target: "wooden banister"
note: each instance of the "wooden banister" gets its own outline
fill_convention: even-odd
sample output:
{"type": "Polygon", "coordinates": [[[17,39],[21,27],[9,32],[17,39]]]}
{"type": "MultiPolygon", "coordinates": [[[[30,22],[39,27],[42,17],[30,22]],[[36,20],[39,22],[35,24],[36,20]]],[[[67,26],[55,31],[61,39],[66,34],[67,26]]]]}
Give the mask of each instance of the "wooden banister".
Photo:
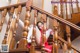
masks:
{"type": "Polygon", "coordinates": [[[20,3],[16,4],[3,7],[0,7],[0,11],[2,11],[4,9],[10,10],[11,7],[17,8],[20,4],[22,7],[26,5],[26,2],[22,2],[24,3],[20,3]]]}
{"type": "MultiPolygon", "coordinates": [[[[58,40],[59,40],[65,43],[66,44],[68,44],[68,42],[63,39],[62,38],[58,36],[58,40]]],[[[71,48],[80,53],[80,52],[75,46],[71,45],[71,48]]]]}
{"type": "Polygon", "coordinates": [[[40,13],[44,13],[45,14],[52,19],[55,19],[62,23],[63,23],[70,26],[71,27],[72,27],[80,31],[80,27],[64,19],[55,15],[49,13],[33,5],[31,7],[34,9],[38,10],[40,13]]]}
{"type": "Polygon", "coordinates": [[[61,15],[60,17],[64,18],[63,17],[63,3],[62,5],[63,0],[60,0],[60,4],[61,10],[60,9],[61,13],[60,11],[61,15]]]}
{"type": "Polygon", "coordinates": [[[64,0],[65,4],[66,12],[66,19],[68,19],[68,12],[67,5],[68,7],[67,3],[67,0],[64,0]]]}
{"type": "MultiPolygon", "coordinates": [[[[55,19],[54,18],[61,22],[70,26],[80,31],[80,27],[79,27],[76,25],[66,20],[62,19],[62,18],[55,15],[53,15],[37,7],[33,5],[31,6],[34,10],[35,9],[42,13],[48,15],[51,19],[55,19]]],[[[26,2],[22,3],[21,3],[8,6],[2,7],[1,6],[0,11],[6,8],[6,9],[10,9],[12,7],[17,8],[20,4],[23,8],[26,4],[26,2]]]]}
{"type": "Polygon", "coordinates": [[[78,0],[76,0],[77,11],[80,12],[79,8],[79,4],[78,0]]]}
{"type": "Polygon", "coordinates": [[[71,7],[72,13],[74,13],[73,4],[72,5],[72,0],[70,0],[71,2],[71,7]]]}
{"type": "Polygon", "coordinates": [[[0,17],[2,17],[0,21],[0,32],[2,29],[3,23],[4,23],[7,12],[7,9],[4,9],[2,12],[2,16],[0,17]]]}
{"type": "MultiPolygon", "coordinates": [[[[55,29],[55,34],[54,34],[54,37],[55,39],[54,39],[55,42],[54,45],[55,45],[55,48],[57,50],[57,45],[56,44],[57,44],[57,42],[59,40],[65,43],[65,44],[70,44],[70,39],[69,38],[71,38],[69,37],[68,39],[69,39],[69,42],[65,41],[64,39],[60,38],[57,33],[59,32],[57,31],[58,28],[57,28],[58,27],[58,22],[65,24],[66,25],[73,28],[75,28],[76,30],[80,31],[80,27],[68,21],[61,18],[62,18],[55,15],[53,15],[33,5],[28,5],[28,4],[26,4],[26,2],[23,3],[15,4],[14,5],[7,6],[0,8],[0,11],[2,11],[2,10],[7,9],[8,10],[11,9],[10,13],[11,12],[12,15],[14,13],[14,8],[16,8],[20,6],[20,8],[26,6],[26,10],[27,12],[26,12],[25,22],[24,22],[24,31],[23,31],[23,38],[20,40],[20,42],[19,42],[19,48],[23,48],[24,49],[26,48],[25,45],[27,45],[27,41],[26,41],[26,38],[28,34],[28,27],[30,22],[30,16],[32,16],[30,15],[30,10],[33,9],[37,10],[39,12],[45,15],[46,15],[43,20],[44,20],[44,22],[46,22],[46,19],[45,19],[46,16],[50,17],[52,19],[54,20],[54,29],[55,29]],[[21,45],[21,43],[25,43],[21,45]],[[27,5],[27,6],[26,5],[27,5]]],[[[80,51],[76,49],[73,45],[68,45],[68,47],[70,46],[70,49],[72,48],[73,49],[80,53],[80,51]]],[[[55,51],[56,53],[58,53],[58,51],[55,51]]],[[[45,32],[46,29],[44,31],[45,32]]],[[[45,35],[45,33],[43,33],[45,35]]],[[[11,31],[12,32],[13,30],[11,31]]],[[[32,3],[30,2],[30,3],[32,3]]],[[[20,10],[19,10],[21,12],[20,10]]],[[[45,27],[47,27],[45,26],[45,27]]],[[[36,16],[35,17],[36,17],[36,16]]],[[[36,22],[35,22],[36,23],[36,22]]],[[[11,29],[11,28],[10,28],[11,29]]],[[[8,37],[9,38],[9,37],[8,37]]],[[[34,39],[33,39],[34,40],[34,39]]],[[[9,42],[10,43],[10,42],[9,42]]]]}
{"type": "Polygon", "coordinates": [[[67,46],[69,51],[67,52],[71,51],[72,47],[71,49],[71,30],[69,26],[67,25],[66,24],[66,29],[67,41],[68,42],[67,46]]]}
{"type": "Polygon", "coordinates": [[[46,41],[46,35],[47,23],[47,18],[46,14],[42,14],[42,18],[43,26],[42,38],[42,42],[40,43],[42,43],[41,47],[42,45],[42,49],[41,53],[45,53],[44,46],[46,45],[44,45],[46,41]]]}

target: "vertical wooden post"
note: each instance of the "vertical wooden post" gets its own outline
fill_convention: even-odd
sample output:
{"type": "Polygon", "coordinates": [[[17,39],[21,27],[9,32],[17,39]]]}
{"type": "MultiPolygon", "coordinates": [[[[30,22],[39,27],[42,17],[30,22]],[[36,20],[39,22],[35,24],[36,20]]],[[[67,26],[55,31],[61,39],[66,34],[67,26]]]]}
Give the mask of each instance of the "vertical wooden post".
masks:
{"type": "Polygon", "coordinates": [[[8,33],[10,26],[11,21],[10,18],[11,18],[10,16],[8,23],[7,22],[7,27],[6,32],[4,38],[2,42],[2,44],[7,44],[7,39],[8,33]]]}
{"type": "Polygon", "coordinates": [[[71,38],[70,40],[71,36],[70,32],[71,34],[70,28],[67,24],[66,26],[66,30],[67,36],[68,45],[67,43],[68,47],[69,52],[68,50],[69,53],[70,53],[71,47],[71,38]]]}
{"type": "Polygon", "coordinates": [[[0,23],[0,32],[1,32],[3,24],[4,23],[7,12],[7,9],[4,9],[2,12],[2,17],[0,23]]]}
{"type": "Polygon", "coordinates": [[[47,18],[46,14],[42,14],[42,19],[44,24],[43,28],[42,39],[42,49],[41,53],[45,53],[44,49],[44,45],[46,41],[46,33],[47,25],[46,21],[47,23],[47,18]]]}
{"type": "Polygon", "coordinates": [[[56,15],[58,15],[58,9],[56,5],[55,4],[53,14],[56,15]]]}
{"type": "Polygon", "coordinates": [[[63,0],[60,0],[60,5],[61,11],[60,9],[61,16],[59,16],[63,18],[63,2],[62,4],[63,0]]]}
{"type": "Polygon", "coordinates": [[[67,51],[67,44],[64,43],[63,48],[63,53],[66,53],[67,51]]]}
{"type": "Polygon", "coordinates": [[[79,8],[79,4],[77,3],[79,3],[78,0],[76,0],[77,11],[80,12],[79,8]]]}
{"type": "Polygon", "coordinates": [[[16,40],[15,41],[16,31],[13,31],[13,33],[12,38],[10,43],[9,50],[11,50],[15,48],[16,40]]]}
{"type": "Polygon", "coordinates": [[[7,37],[8,33],[6,31],[4,38],[2,42],[2,44],[6,44],[7,42],[7,37]]]}
{"type": "Polygon", "coordinates": [[[67,4],[67,0],[64,0],[66,9],[66,19],[68,19],[68,13],[67,4]]]}
{"type": "Polygon", "coordinates": [[[37,10],[34,10],[34,21],[33,32],[32,41],[30,49],[30,53],[35,53],[35,40],[36,30],[37,18],[38,15],[37,12],[38,14],[37,10]]]}
{"type": "Polygon", "coordinates": [[[16,21],[16,28],[17,30],[19,19],[19,17],[22,11],[22,6],[20,4],[17,9],[15,10],[17,10],[16,13],[17,16],[16,21]]]}
{"type": "Polygon", "coordinates": [[[54,51],[53,49],[54,53],[58,53],[58,24],[57,20],[54,19],[53,21],[54,33],[53,37],[54,39],[54,46],[53,44],[54,49],[54,51]]]}
{"type": "Polygon", "coordinates": [[[10,44],[13,37],[14,25],[15,21],[11,21],[14,20],[10,18],[13,18],[14,11],[14,7],[12,7],[10,11],[10,16],[8,24],[9,24],[8,27],[9,27],[7,39],[7,43],[9,46],[10,49],[10,44]],[[10,24],[10,22],[11,22],[11,23],[10,24]]]}
{"type": "Polygon", "coordinates": [[[16,12],[17,16],[17,18],[14,18],[12,22],[14,23],[13,26],[14,24],[13,36],[10,43],[10,50],[13,49],[14,49],[15,43],[16,39],[15,41],[16,30],[18,26],[19,19],[19,15],[20,15],[22,9],[21,5],[19,6],[18,7],[18,12],[16,12]]]}
{"type": "Polygon", "coordinates": [[[74,53],[76,53],[78,52],[74,50],[74,53]]]}
{"type": "Polygon", "coordinates": [[[72,1],[72,0],[71,1],[71,8],[73,14],[74,12],[72,1]]]}
{"type": "Polygon", "coordinates": [[[27,10],[26,14],[25,19],[23,32],[23,36],[21,37],[23,37],[19,42],[18,48],[24,48],[28,49],[27,46],[28,43],[27,42],[28,28],[30,21],[30,15],[31,17],[30,13],[32,2],[32,0],[28,0],[26,4],[26,12],[27,10]],[[21,44],[22,43],[24,44],[21,44]]]}

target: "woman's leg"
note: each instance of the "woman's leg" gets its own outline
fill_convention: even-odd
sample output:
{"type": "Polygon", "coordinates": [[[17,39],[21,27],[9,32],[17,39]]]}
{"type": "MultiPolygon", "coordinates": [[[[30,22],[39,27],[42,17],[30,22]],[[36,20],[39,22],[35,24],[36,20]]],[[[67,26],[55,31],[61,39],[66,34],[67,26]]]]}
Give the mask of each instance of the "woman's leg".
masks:
{"type": "Polygon", "coordinates": [[[53,33],[52,29],[48,29],[46,32],[46,38],[47,40],[52,33],[53,33]]]}
{"type": "Polygon", "coordinates": [[[36,27],[36,42],[39,46],[41,43],[41,39],[42,41],[41,37],[41,33],[37,26],[36,27]]]}

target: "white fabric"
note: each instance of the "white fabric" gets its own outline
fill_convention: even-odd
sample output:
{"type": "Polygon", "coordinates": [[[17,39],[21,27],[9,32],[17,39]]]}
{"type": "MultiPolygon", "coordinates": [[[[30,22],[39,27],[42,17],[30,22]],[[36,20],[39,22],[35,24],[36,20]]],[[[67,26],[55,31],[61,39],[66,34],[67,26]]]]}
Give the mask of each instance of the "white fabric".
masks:
{"type": "MultiPolygon", "coordinates": [[[[36,40],[37,44],[40,44],[41,34],[41,33],[36,25],[36,40]]],[[[30,44],[31,41],[31,38],[33,29],[33,25],[32,27],[30,27],[28,34],[27,40],[30,44]]],[[[48,39],[49,36],[51,31],[53,30],[49,29],[46,31],[46,38],[48,39]]]]}
{"type": "MultiPolygon", "coordinates": [[[[29,32],[28,33],[27,39],[28,43],[31,43],[31,37],[33,34],[32,35],[33,31],[33,25],[30,25],[28,28],[29,32]]],[[[36,33],[35,37],[36,35],[36,40],[37,44],[40,44],[41,34],[41,33],[36,25],[36,33]]],[[[49,36],[51,31],[53,30],[49,29],[46,31],[46,38],[48,39],[49,36]]],[[[24,23],[19,19],[19,27],[20,25],[23,29],[24,26],[24,23]]],[[[15,19],[16,18],[18,17],[16,16],[14,12],[15,19]]]]}
{"type": "MultiPolygon", "coordinates": [[[[32,35],[33,31],[33,26],[32,24],[29,28],[29,30],[27,40],[30,44],[31,41],[31,37],[33,34],[32,35]]],[[[36,25],[36,36],[35,34],[38,45],[39,43],[40,45],[40,40],[41,34],[38,28],[37,27],[36,25]]]]}
{"type": "Polygon", "coordinates": [[[49,28],[46,32],[46,38],[48,39],[49,36],[52,30],[50,29],[49,28]]]}

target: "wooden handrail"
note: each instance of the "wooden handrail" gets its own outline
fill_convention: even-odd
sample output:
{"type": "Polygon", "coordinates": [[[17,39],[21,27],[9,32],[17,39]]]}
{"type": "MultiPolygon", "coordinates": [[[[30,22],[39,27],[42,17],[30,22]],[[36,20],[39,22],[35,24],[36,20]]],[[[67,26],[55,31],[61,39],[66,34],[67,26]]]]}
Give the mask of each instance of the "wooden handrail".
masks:
{"type": "Polygon", "coordinates": [[[3,9],[8,9],[8,10],[12,7],[17,8],[20,4],[23,8],[26,4],[26,2],[24,2],[22,3],[16,4],[3,7],[0,7],[0,11],[5,10],[3,9]]]}
{"type": "Polygon", "coordinates": [[[48,16],[52,19],[56,19],[61,22],[67,25],[69,25],[69,26],[74,28],[80,31],[80,27],[64,19],[55,15],[49,13],[33,5],[31,6],[34,10],[35,9],[42,13],[47,15],[48,16]]]}
{"type": "MultiPolygon", "coordinates": [[[[42,13],[47,15],[48,16],[52,19],[56,19],[61,22],[70,26],[80,31],[80,27],[64,19],[55,15],[49,13],[33,5],[31,6],[34,10],[35,9],[42,13]]],[[[1,11],[7,8],[8,9],[10,9],[12,7],[17,8],[20,4],[23,8],[26,4],[26,2],[21,3],[8,6],[2,7],[0,7],[0,11],[1,11]]]]}
{"type": "MultiPolygon", "coordinates": [[[[67,25],[76,29],[80,31],[80,27],[64,19],[62,19],[62,18],[55,15],[49,13],[33,5],[32,4],[31,8],[36,10],[41,13],[46,15],[52,19],[55,19],[60,22],[65,24],[66,25],[67,25]]],[[[2,7],[1,6],[0,11],[5,10],[3,9],[8,9],[6,10],[11,9],[11,7],[17,8],[20,4],[23,8],[26,4],[26,2],[23,3],[21,3],[8,6],[2,7]]],[[[67,44],[69,43],[67,42],[63,39],[59,37],[58,38],[59,40],[67,44]]],[[[80,51],[76,49],[75,48],[72,44],[71,47],[71,48],[75,50],[80,53],[80,51]]]]}

